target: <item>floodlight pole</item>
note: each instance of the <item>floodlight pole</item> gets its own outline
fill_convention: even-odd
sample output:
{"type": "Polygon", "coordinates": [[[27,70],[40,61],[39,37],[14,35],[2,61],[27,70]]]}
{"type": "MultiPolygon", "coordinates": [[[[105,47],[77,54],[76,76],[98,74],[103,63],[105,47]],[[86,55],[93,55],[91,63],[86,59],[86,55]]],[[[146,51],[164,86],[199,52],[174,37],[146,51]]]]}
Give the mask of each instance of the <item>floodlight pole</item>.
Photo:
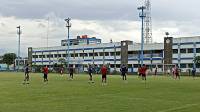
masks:
{"type": "Polygon", "coordinates": [[[17,27],[18,41],[18,61],[17,65],[18,65],[17,71],[19,71],[19,67],[20,63],[19,65],[20,60],[19,62],[20,58],[20,36],[22,32],[21,31],[21,27],[19,26],[17,27]]]}
{"type": "Polygon", "coordinates": [[[68,31],[67,42],[69,42],[65,44],[67,44],[67,68],[69,68],[69,45],[70,47],[69,43],[70,45],[69,36],[69,30],[71,26],[70,20],[72,19],[68,18],[66,20],[65,18],[66,24],[67,29],[68,27],[68,31]]]}
{"type": "Polygon", "coordinates": [[[138,10],[141,10],[140,14],[139,12],[139,16],[142,20],[142,24],[141,33],[141,52],[140,56],[141,66],[143,65],[144,53],[144,20],[146,16],[144,12],[144,10],[147,8],[144,6],[140,6],[142,7],[138,7],[138,10]]]}
{"type": "MultiPolygon", "coordinates": [[[[47,36],[46,34],[47,38],[47,44],[46,42],[47,46],[47,50],[48,50],[49,44],[48,40],[49,42],[49,16],[47,19],[47,36]]],[[[51,61],[50,52],[49,50],[49,67],[51,65],[51,61]]],[[[42,64],[43,64],[43,63],[42,62],[42,64]]]]}

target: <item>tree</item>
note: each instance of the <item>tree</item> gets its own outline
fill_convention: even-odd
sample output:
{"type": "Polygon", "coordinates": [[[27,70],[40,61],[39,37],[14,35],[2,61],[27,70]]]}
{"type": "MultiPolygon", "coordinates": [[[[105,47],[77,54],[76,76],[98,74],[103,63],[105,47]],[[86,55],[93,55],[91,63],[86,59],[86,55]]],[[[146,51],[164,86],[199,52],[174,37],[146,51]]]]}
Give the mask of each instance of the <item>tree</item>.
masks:
{"type": "Polygon", "coordinates": [[[9,69],[9,65],[14,64],[14,60],[16,59],[16,54],[14,53],[7,53],[3,55],[3,61],[6,65],[7,63],[7,69],[9,69]]]}
{"type": "Polygon", "coordinates": [[[66,64],[66,60],[63,58],[59,58],[58,62],[62,65],[65,64],[66,64]]]}
{"type": "Polygon", "coordinates": [[[199,66],[200,64],[200,56],[196,56],[194,59],[194,63],[199,66]]]}

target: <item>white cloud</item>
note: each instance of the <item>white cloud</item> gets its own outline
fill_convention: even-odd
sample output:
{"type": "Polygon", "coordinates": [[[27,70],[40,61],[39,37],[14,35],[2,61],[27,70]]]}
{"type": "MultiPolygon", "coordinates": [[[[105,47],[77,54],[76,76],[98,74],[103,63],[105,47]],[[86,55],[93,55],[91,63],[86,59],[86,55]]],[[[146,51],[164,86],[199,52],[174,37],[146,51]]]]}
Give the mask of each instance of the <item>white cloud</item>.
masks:
{"type": "MultiPolygon", "coordinates": [[[[20,24],[22,28],[21,45],[22,56],[27,56],[27,47],[45,47],[47,42],[46,40],[47,36],[47,29],[48,23],[47,19],[49,16],[49,46],[60,46],[60,40],[65,39],[67,35],[67,28],[65,27],[65,23],[64,19],[60,18],[54,13],[48,13],[44,19],[32,19],[18,18],[13,16],[9,17],[0,16],[0,44],[1,48],[0,50],[0,54],[7,52],[13,52],[17,53],[17,49],[18,37],[16,31],[16,27],[20,24]]],[[[100,38],[105,42],[109,42],[111,38],[114,42],[118,42],[122,40],[131,40],[135,42],[140,42],[140,35],[141,21],[119,20],[90,20],[72,19],[72,27],[70,30],[70,38],[74,38],[78,35],[82,35],[87,34],[90,36],[96,36],[100,38]]],[[[200,21],[196,20],[197,21],[153,21],[153,42],[163,42],[163,37],[165,36],[165,32],[169,32],[171,36],[177,37],[184,36],[193,36],[197,35],[200,31],[198,28],[200,21]]]]}

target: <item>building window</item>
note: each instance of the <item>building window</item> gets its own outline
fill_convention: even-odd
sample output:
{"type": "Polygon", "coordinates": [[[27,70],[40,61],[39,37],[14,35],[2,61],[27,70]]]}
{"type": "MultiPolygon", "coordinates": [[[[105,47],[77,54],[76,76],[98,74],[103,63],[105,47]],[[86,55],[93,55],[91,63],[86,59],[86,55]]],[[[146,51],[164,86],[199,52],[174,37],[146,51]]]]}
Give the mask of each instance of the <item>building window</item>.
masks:
{"type": "Polygon", "coordinates": [[[196,64],[196,68],[200,68],[200,65],[198,64],[196,64]]]}
{"type": "Polygon", "coordinates": [[[178,53],[178,49],[173,49],[173,54],[177,54],[178,53]]]}
{"type": "Polygon", "coordinates": [[[115,52],[111,52],[110,54],[111,56],[115,56],[115,52]]]}
{"type": "Polygon", "coordinates": [[[140,66],[138,64],[134,64],[133,66],[134,68],[138,68],[140,66]]]}
{"type": "Polygon", "coordinates": [[[109,52],[105,52],[105,56],[109,56],[109,52]]]}
{"type": "Polygon", "coordinates": [[[61,56],[61,54],[58,54],[59,59],[61,56]]]}
{"type": "Polygon", "coordinates": [[[39,58],[45,58],[45,55],[39,55],[39,58]]]}
{"type": "Polygon", "coordinates": [[[47,58],[53,58],[53,54],[49,54],[51,55],[47,55],[47,58]]]}
{"type": "Polygon", "coordinates": [[[193,53],[193,49],[191,48],[189,48],[188,51],[188,53],[193,53]]]}
{"type": "Polygon", "coordinates": [[[85,55],[83,56],[88,57],[88,54],[86,53],[83,54],[85,55]]]}
{"type": "Polygon", "coordinates": [[[156,68],[156,65],[151,65],[152,68],[156,68]]]}
{"type": "Polygon", "coordinates": [[[89,57],[93,57],[93,53],[89,53],[89,57]]]}
{"type": "MultiPolygon", "coordinates": [[[[153,50],[152,53],[157,54],[159,54],[163,52],[162,50],[153,50]]],[[[177,51],[178,51],[178,50],[177,49],[177,51]]]]}
{"type": "Polygon", "coordinates": [[[153,52],[151,51],[147,50],[149,51],[144,51],[144,54],[151,54],[153,52]]]}
{"type": "Polygon", "coordinates": [[[84,57],[84,53],[80,53],[80,57],[84,57]]]}
{"type": "Polygon", "coordinates": [[[111,68],[115,68],[115,65],[113,64],[110,65],[111,68]]]}
{"type": "Polygon", "coordinates": [[[116,68],[120,68],[121,66],[122,65],[118,64],[117,63],[116,68]]]}
{"type": "Polygon", "coordinates": [[[94,53],[94,56],[98,56],[98,53],[94,53]]]}
{"type": "Polygon", "coordinates": [[[75,57],[78,57],[78,53],[77,54],[76,52],[75,57]]]}
{"type": "Polygon", "coordinates": [[[180,68],[186,68],[186,64],[180,64],[180,68]]]}
{"type": "Polygon", "coordinates": [[[163,68],[163,65],[159,65],[156,67],[160,68],[163,68]]]}
{"type": "Polygon", "coordinates": [[[70,54],[72,58],[73,56],[74,58],[74,54],[70,54]]]}
{"type": "Polygon", "coordinates": [[[132,64],[130,64],[129,63],[128,68],[132,68],[132,64]]]}
{"type": "Polygon", "coordinates": [[[120,52],[116,52],[116,55],[119,56],[122,54],[120,52]]]}
{"type": "Polygon", "coordinates": [[[189,69],[190,68],[193,68],[193,64],[189,63],[191,64],[188,64],[189,69]]]}
{"type": "Polygon", "coordinates": [[[198,53],[200,53],[200,48],[197,48],[196,51],[198,53]]]}
{"type": "Polygon", "coordinates": [[[104,56],[104,53],[102,52],[100,52],[100,56],[104,56]]]}
{"type": "Polygon", "coordinates": [[[128,54],[134,54],[134,52],[132,51],[128,51],[128,54]]]}
{"type": "Polygon", "coordinates": [[[33,58],[38,58],[38,55],[33,55],[33,58]]]}
{"type": "Polygon", "coordinates": [[[54,57],[57,58],[59,56],[56,54],[54,54],[54,57]]]}
{"type": "Polygon", "coordinates": [[[62,54],[62,57],[66,57],[66,54],[62,54]]]}
{"type": "Polygon", "coordinates": [[[180,53],[186,53],[186,49],[180,49],[180,53]]]}

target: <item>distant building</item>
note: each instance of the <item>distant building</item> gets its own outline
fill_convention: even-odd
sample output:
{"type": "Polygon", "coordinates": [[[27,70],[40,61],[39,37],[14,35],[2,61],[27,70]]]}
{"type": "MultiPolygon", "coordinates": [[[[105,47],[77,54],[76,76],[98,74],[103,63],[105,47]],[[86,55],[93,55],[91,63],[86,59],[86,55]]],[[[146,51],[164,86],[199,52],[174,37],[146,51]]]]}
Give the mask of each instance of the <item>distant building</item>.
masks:
{"type": "MultiPolygon", "coordinates": [[[[87,40],[87,41],[91,39],[86,38],[79,38],[78,36],[77,40],[79,41],[78,45],[71,45],[69,48],[69,53],[70,59],[69,64],[79,68],[87,70],[87,66],[89,63],[94,65],[101,66],[104,64],[108,64],[111,71],[115,70],[119,71],[121,64],[126,64],[131,72],[133,71],[136,72],[138,67],[141,62],[141,43],[134,43],[130,41],[125,41],[109,43],[93,44],[87,44],[87,42],[80,43],[80,41],[87,40]],[[84,43],[85,45],[81,45],[84,43]]],[[[158,43],[144,44],[144,53],[143,57],[144,62],[143,63],[147,65],[153,71],[157,67],[159,71],[163,71],[171,67],[165,67],[165,65],[173,66],[175,64],[179,66],[184,73],[189,69],[192,69],[193,67],[197,68],[197,71],[200,72],[200,66],[194,64],[194,57],[200,55],[200,36],[196,37],[184,37],[180,38],[166,37],[163,39],[163,43],[158,43]]],[[[56,46],[52,47],[34,48],[30,47],[28,50],[28,63],[35,65],[48,65],[53,66],[54,63],[60,63],[57,61],[61,58],[67,59],[67,50],[66,46],[56,46]]]]}
{"type": "Polygon", "coordinates": [[[0,56],[0,63],[3,63],[3,56],[0,56]]]}
{"type": "Polygon", "coordinates": [[[15,59],[14,68],[14,69],[18,69],[18,65],[19,67],[19,69],[22,70],[24,69],[24,65],[25,67],[28,63],[28,59],[26,58],[22,58],[24,59],[15,59]]]}
{"type": "Polygon", "coordinates": [[[66,40],[61,40],[61,46],[67,46],[69,40],[69,44],[70,46],[77,45],[82,45],[97,44],[101,44],[101,39],[97,39],[96,37],[92,37],[90,38],[86,35],[82,35],[84,36],[77,36],[77,38],[75,39],[70,39],[68,40],[64,39],[66,40]]]}

